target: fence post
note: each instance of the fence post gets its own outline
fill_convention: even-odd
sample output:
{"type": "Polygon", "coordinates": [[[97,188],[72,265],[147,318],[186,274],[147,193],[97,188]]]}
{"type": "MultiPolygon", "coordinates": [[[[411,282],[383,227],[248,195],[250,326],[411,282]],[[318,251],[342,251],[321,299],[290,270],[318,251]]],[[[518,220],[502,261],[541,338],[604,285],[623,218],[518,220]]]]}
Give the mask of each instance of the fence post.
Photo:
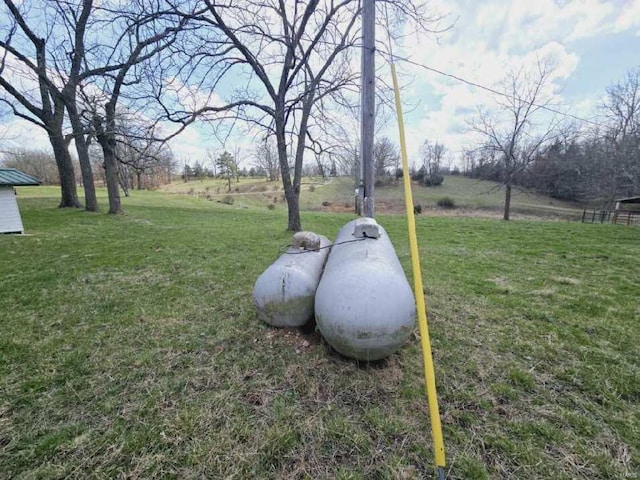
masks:
{"type": "Polygon", "coordinates": [[[582,216],[581,223],[584,223],[586,214],[586,209],[584,209],[583,212],[582,216]]]}
{"type": "Polygon", "coordinates": [[[596,214],[595,208],[592,213],[592,218],[591,223],[594,223],[595,219],[595,212],[596,214]]]}

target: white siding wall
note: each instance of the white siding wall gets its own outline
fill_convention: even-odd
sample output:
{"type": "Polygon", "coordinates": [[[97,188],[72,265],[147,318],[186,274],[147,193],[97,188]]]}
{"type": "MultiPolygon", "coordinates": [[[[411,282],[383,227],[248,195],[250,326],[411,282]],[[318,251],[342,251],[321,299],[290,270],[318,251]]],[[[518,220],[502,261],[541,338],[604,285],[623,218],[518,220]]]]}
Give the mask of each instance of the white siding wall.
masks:
{"type": "Polygon", "coordinates": [[[0,233],[5,233],[9,232],[16,233],[23,233],[24,230],[13,187],[0,187],[0,233]]]}

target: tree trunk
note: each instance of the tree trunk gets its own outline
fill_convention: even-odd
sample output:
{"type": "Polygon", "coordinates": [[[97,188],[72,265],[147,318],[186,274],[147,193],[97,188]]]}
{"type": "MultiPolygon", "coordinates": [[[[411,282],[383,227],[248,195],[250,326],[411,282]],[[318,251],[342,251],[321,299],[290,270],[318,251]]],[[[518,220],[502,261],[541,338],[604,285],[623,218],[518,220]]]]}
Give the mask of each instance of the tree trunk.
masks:
{"type": "Polygon", "coordinates": [[[140,170],[136,170],[136,174],[137,190],[142,190],[142,171],[140,170]]]}
{"type": "Polygon", "coordinates": [[[512,190],[511,183],[507,182],[505,186],[505,196],[504,211],[503,220],[508,221],[509,221],[510,217],[510,210],[511,196],[512,190]]]}
{"type": "Polygon", "coordinates": [[[283,186],[288,209],[288,224],[287,229],[296,232],[302,230],[300,218],[299,205],[299,190],[296,194],[291,180],[287,155],[285,130],[283,121],[276,119],[276,137],[279,163],[283,186]]]}
{"type": "Polygon", "coordinates": [[[105,177],[109,201],[109,214],[118,214],[123,213],[121,206],[121,200],[119,191],[118,166],[116,155],[115,120],[115,106],[110,102],[105,105],[106,117],[104,120],[98,116],[94,116],[94,124],[96,131],[96,135],[103,151],[103,155],[105,172],[105,177]]]}
{"type": "Polygon", "coordinates": [[[326,178],[324,166],[319,158],[316,158],[317,165],[318,171],[322,179],[325,180],[326,178]]]}
{"type": "Polygon", "coordinates": [[[69,153],[68,146],[62,133],[62,129],[64,118],[64,105],[61,99],[54,99],[53,112],[48,117],[48,121],[47,126],[49,127],[48,134],[54,153],[59,172],[62,198],[59,207],[64,208],[70,207],[75,208],[81,208],[82,206],[78,199],[75,173],[72,161],[69,153]]]}
{"type": "Polygon", "coordinates": [[[82,206],[78,199],[73,164],[61,132],[57,132],[49,131],[49,139],[53,149],[58,170],[61,189],[61,201],[59,205],[60,208],[81,208],[82,206]]]}
{"type": "Polygon", "coordinates": [[[133,175],[130,171],[129,168],[117,162],[118,176],[118,183],[126,198],[130,196],[130,192],[134,187],[134,182],[133,175]]]}
{"type": "Polygon", "coordinates": [[[117,161],[115,153],[116,142],[113,134],[107,132],[105,135],[105,141],[101,143],[103,150],[105,169],[105,176],[109,201],[109,214],[116,214],[123,213],[121,206],[121,202],[119,190],[118,174],[117,161]]]}
{"type": "Polygon", "coordinates": [[[48,136],[53,150],[58,171],[61,189],[61,197],[60,208],[77,208],[81,207],[77,194],[76,182],[74,169],[62,131],[64,116],[64,103],[59,99],[54,98],[53,106],[50,88],[45,79],[47,75],[47,61],[45,49],[45,39],[38,39],[33,42],[36,52],[36,58],[40,99],[42,103],[41,118],[46,127],[48,136]]]}
{"type": "Polygon", "coordinates": [[[311,107],[313,104],[313,91],[310,92],[304,102],[300,122],[299,131],[297,137],[297,148],[295,156],[294,174],[292,194],[293,194],[293,200],[290,204],[288,201],[289,211],[289,230],[298,231],[302,230],[299,208],[299,200],[301,185],[303,160],[305,148],[305,144],[307,135],[307,128],[311,107]]]}
{"type": "MultiPolygon", "coordinates": [[[[80,165],[85,197],[85,208],[87,211],[98,212],[98,207],[92,169],[86,140],[82,123],[76,109],[67,107],[67,109],[72,127],[74,139],[80,165]]],[[[69,105],[73,105],[70,101],[69,105]]]]}

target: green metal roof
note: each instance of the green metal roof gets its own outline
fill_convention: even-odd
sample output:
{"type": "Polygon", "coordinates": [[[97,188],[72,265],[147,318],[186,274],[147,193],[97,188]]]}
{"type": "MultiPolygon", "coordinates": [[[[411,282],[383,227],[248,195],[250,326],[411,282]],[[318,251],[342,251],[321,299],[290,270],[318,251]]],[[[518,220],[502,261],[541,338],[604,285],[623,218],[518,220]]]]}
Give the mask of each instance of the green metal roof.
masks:
{"type": "Polygon", "coordinates": [[[42,183],[35,178],[20,171],[12,168],[0,168],[0,186],[19,186],[38,185],[42,183]]]}

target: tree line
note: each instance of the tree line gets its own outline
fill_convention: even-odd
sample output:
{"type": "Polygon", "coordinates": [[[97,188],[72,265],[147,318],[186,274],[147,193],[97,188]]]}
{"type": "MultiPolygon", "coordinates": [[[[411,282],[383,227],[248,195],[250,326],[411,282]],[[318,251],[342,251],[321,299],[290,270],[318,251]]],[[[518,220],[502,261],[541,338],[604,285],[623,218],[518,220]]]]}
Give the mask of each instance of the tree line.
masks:
{"type": "Polygon", "coordinates": [[[598,204],[603,208],[610,208],[616,198],[640,195],[640,67],[633,68],[619,81],[607,87],[602,103],[593,119],[581,120],[553,108],[552,97],[546,89],[553,70],[549,62],[539,61],[534,72],[510,71],[503,86],[506,94],[497,100],[498,112],[480,111],[469,127],[480,136],[478,143],[468,148],[462,158],[462,167],[465,174],[472,177],[499,182],[505,189],[504,219],[508,221],[512,188],[526,187],[558,199],[598,204]]]}

